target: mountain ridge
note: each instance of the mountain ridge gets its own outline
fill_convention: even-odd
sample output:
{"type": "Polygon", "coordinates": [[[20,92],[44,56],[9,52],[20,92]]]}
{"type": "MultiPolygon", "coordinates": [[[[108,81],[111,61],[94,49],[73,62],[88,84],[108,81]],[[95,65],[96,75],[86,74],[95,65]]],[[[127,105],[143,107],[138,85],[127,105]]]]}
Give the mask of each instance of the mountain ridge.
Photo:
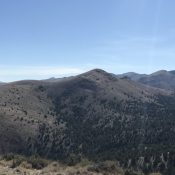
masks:
{"type": "Polygon", "coordinates": [[[175,87],[175,71],[159,70],[161,71],[157,71],[151,74],[146,74],[130,73],[126,73],[118,75],[115,75],[120,78],[127,77],[134,81],[136,81],[140,83],[154,87],[163,89],[167,90],[171,90],[174,91],[175,87]]]}
{"type": "Polygon", "coordinates": [[[175,103],[175,98],[173,93],[169,91],[147,86],[138,82],[115,77],[111,74],[99,69],[95,69],[62,81],[46,82],[48,81],[22,81],[10,83],[0,87],[0,141],[0,153],[3,154],[12,152],[18,154],[31,155],[36,154],[50,159],[54,159],[66,162],[73,159],[77,161],[84,157],[94,161],[115,160],[119,161],[122,166],[130,168],[139,169],[143,171],[155,171],[160,169],[159,165],[162,164],[162,171],[166,171],[166,163],[159,157],[163,154],[168,161],[169,170],[173,165],[175,153],[174,152],[175,148],[174,131],[175,120],[173,117],[175,113],[174,107],[175,103]],[[154,165],[152,165],[151,156],[156,158],[154,165]],[[144,158],[143,164],[139,163],[143,156],[144,158]],[[167,152],[169,152],[169,156],[167,159],[167,152]]]}

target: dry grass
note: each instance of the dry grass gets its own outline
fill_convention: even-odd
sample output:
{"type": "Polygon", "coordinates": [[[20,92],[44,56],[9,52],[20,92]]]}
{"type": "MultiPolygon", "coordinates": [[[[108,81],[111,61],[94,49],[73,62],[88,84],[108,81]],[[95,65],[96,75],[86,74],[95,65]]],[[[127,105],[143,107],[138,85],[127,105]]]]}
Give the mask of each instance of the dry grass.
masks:
{"type": "Polygon", "coordinates": [[[18,164],[14,167],[13,165],[15,160],[1,160],[0,163],[0,175],[4,174],[9,175],[19,174],[20,175],[101,175],[105,174],[106,175],[110,174],[117,175],[124,175],[124,171],[120,168],[117,167],[114,162],[106,162],[98,166],[94,164],[93,164],[87,160],[84,160],[80,163],[74,166],[67,166],[62,164],[58,162],[50,162],[47,166],[42,168],[43,169],[34,169],[32,163],[30,163],[23,158],[20,158],[20,163],[18,164]],[[111,168],[112,166],[112,170],[111,168]]]}
{"type": "MultiPolygon", "coordinates": [[[[13,162],[15,160],[0,160],[0,175],[126,175],[124,170],[118,166],[117,162],[109,161],[104,162],[97,164],[95,164],[87,160],[86,159],[74,166],[69,166],[62,164],[58,162],[48,161],[48,165],[47,166],[40,169],[37,169],[33,168],[32,164],[27,161],[23,159],[19,165],[14,168],[12,168],[13,162]]],[[[144,175],[141,173],[135,173],[133,174],[129,174],[132,175],[144,175]]],[[[152,173],[154,174],[149,174],[152,175],[162,175],[158,173],[152,173]]]]}
{"type": "Polygon", "coordinates": [[[12,161],[1,161],[0,164],[0,175],[36,175],[74,175],[78,174],[83,175],[102,175],[101,173],[91,172],[87,171],[87,167],[74,166],[74,167],[67,166],[57,163],[59,162],[54,162],[50,163],[47,167],[44,168],[39,170],[35,169],[32,168],[32,165],[26,162],[21,163],[20,165],[15,168],[10,168],[12,163],[12,161]]]}

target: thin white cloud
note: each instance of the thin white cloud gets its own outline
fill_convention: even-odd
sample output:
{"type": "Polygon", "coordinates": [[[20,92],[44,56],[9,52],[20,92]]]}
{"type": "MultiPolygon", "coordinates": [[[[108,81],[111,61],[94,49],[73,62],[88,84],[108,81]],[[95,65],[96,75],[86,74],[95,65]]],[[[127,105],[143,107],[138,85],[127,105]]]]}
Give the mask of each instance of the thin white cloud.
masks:
{"type": "Polygon", "coordinates": [[[0,73],[1,77],[3,75],[10,75],[8,74],[17,75],[24,75],[28,76],[33,75],[56,75],[60,76],[58,75],[74,74],[81,73],[83,70],[76,68],[57,67],[33,67],[29,66],[31,67],[23,66],[16,67],[10,66],[12,67],[7,66],[9,67],[0,67],[0,73]]]}
{"type": "Polygon", "coordinates": [[[53,77],[59,77],[75,75],[79,74],[85,71],[84,69],[78,68],[67,67],[41,66],[0,66],[0,81],[4,81],[6,82],[19,80],[26,79],[41,79],[53,77]]]}

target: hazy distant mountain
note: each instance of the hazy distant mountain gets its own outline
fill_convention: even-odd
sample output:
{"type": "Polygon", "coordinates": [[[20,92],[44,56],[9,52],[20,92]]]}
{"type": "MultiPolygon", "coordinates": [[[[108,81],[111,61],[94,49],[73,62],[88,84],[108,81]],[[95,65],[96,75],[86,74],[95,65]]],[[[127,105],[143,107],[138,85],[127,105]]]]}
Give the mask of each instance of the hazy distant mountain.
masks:
{"type": "Polygon", "coordinates": [[[174,90],[175,88],[175,71],[171,71],[162,70],[158,71],[149,75],[143,74],[131,73],[127,73],[119,75],[116,76],[121,78],[126,77],[130,78],[130,79],[144,84],[155,87],[167,90],[174,90]]]}
{"type": "Polygon", "coordinates": [[[72,76],[69,77],[57,78],[54,77],[47,79],[41,81],[47,82],[51,82],[50,83],[63,81],[72,79],[74,77],[72,76]]]}
{"type": "Polygon", "coordinates": [[[0,81],[0,85],[3,85],[7,83],[1,82],[0,81]]]}
{"type": "Polygon", "coordinates": [[[143,77],[139,79],[139,82],[152,86],[164,89],[170,90],[174,90],[175,88],[175,76],[174,71],[169,71],[161,70],[163,71],[159,71],[152,74],[146,77],[143,77]]]}
{"type": "Polygon", "coordinates": [[[140,74],[133,72],[130,72],[126,73],[117,75],[118,78],[123,78],[127,77],[134,81],[138,81],[139,79],[143,77],[147,77],[147,75],[145,74],[140,74]]]}
{"type": "Polygon", "coordinates": [[[175,132],[174,128],[175,124],[175,111],[174,107],[175,103],[175,96],[168,91],[152,88],[130,80],[117,78],[110,74],[100,69],[96,69],[63,81],[50,82],[44,81],[21,81],[0,86],[0,154],[11,152],[25,154],[36,154],[53,159],[57,159],[65,161],[74,159],[79,160],[83,157],[93,160],[110,160],[114,159],[120,161],[122,166],[130,167],[147,171],[155,171],[159,169],[161,164],[162,171],[166,170],[166,166],[170,168],[174,166],[175,158],[175,140],[174,138],[175,132]],[[168,160],[167,165],[163,160],[168,160]],[[154,156],[154,164],[151,162],[154,156]],[[142,164],[138,163],[142,160],[142,164]]]}

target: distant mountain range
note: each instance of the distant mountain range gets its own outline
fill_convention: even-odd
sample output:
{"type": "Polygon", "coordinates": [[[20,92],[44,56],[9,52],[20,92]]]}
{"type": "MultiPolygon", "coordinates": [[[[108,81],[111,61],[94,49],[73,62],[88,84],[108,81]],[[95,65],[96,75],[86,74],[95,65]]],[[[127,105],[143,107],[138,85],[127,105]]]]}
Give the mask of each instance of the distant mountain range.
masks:
{"type": "Polygon", "coordinates": [[[149,75],[144,74],[140,74],[132,72],[121,74],[122,75],[117,75],[117,77],[122,78],[127,77],[132,80],[135,81],[154,87],[163,89],[168,90],[175,90],[175,71],[171,71],[162,70],[158,71],[149,75]]]}
{"type": "Polygon", "coordinates": [[[150,75],[142,75],[131,73],[116,76],[99,69],[95,69],[80,75],[68,78],[58,79],[53,78],[48,80],[38,81],[21,81],[7,84],[0,86],[0,154],[11,153],[30,155],[36,154],[51,159],[55,159],[66,162],[74,161],[79,162],[83,157],[93,161],[114,160],[119,161],[121,166],[142,171],[146,173],[160,171],[164,173],[174,172],[175,162],[175,96],[172,90],[175,72],[160,71],[150,75]]]}
{"type": "Polygon", "coordinates": [[[1,82],[0,81],[0,85],[3,85],[7,83],[1,82]]]}

